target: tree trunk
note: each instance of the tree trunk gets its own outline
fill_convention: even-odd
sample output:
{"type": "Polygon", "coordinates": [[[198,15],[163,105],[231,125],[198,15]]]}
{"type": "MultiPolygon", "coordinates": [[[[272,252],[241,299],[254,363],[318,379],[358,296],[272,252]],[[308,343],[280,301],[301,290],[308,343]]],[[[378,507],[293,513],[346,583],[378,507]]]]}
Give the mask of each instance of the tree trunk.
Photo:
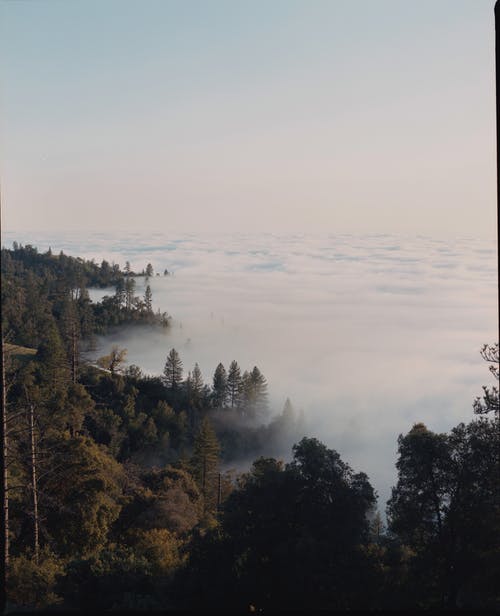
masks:
{"type": "Polygon", "coordinates": [[[0,467],[0,474],[2,485],[1,526],[3,533],[3,537],[1,555],[1,580],[2,588],[5,588],[6,573],[9,563],[9,509],[8,486],[7,452],[8,448],[7,431],[7,409],[6,392],[5,369],[5,360],[3,336],[0,336],[1,354],[0,352],[1,362],[2,416],[0,423],[0,436],[1,444],[0,467]]]}
{"type": "Polygon", "coordinates": [[[37,565],[39,561],[39,527],[38,504],[37,477],[36,468],[36,451],[35,444],[34,421],[34,408],[33,404],[30,404],[30,425],[31,447],[31,474],[32,484],[33,506],[34,534],[33,540],[34,542],[34,557],[37,565]]]}
{"type": "Polygon", "coordinates": [[[73,322],[72,327],[72,337],[71,344],[72,342],[71,355],[71,365],[72,381],[75,385],[77,381],[78,357],[78,348],[77,337],[76,324],[77,323],[73,322]]]}

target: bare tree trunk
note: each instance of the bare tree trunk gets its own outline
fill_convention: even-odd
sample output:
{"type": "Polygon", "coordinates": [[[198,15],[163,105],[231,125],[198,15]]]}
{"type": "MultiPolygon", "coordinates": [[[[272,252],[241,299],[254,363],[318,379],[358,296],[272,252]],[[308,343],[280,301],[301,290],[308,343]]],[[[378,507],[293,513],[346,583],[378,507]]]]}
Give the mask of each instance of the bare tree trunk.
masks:
{"type": "Polygon", "coordinates": [[[34,533],[34,558],[37,565],[39,561],[39,527],[38,504],[38,497],[36,465],[36,452],[35,443],[34,420],[34,408],[33,404],[30,404],[30,425],[31,447],[31,465],[33,505],[34,533]]]}
{"type": "Polygon", "coordinates": [[[0,438],[1,442],[0,471],[2,493],[1,520],[1,529],[3,532],[3,539],[1,547],[1,578],[2,588],[5,588],[6,573],[9,563],[9,510],[8,487],[8,479],[7,456],[8,451],[7,426],[7,410],[6,391],[5,368],[5,359],[3,335],[0,336],[1,354],[1,380],[2,400],[1,404],[2,416],[0,423],[0,438]]]}
{"type": "Polygon", "coordinates": [[[72,381],[75,385],[77,381],[78,354],[77,335],[76,328],[76,324],[73,320],[72,327],[72,332],[71,334],[72,338],[71,361],[71,365],[72,381]]]}

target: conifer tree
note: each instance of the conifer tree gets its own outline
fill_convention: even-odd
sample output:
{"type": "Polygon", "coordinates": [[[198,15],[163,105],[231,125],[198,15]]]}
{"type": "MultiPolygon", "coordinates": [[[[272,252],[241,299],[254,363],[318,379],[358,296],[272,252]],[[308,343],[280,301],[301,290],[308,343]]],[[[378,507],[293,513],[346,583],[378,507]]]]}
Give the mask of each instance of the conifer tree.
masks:
{"type": "Polygon", "coordinates": [[[191,381],[192,401],[193,405],[198,408],[201,407],[203,399],[205,386],[204,385],[202,374],[200,369],[198,363],[195,363],[191,377],[191,381]]]}
{"type": "Polygon", "coordinates": [[[260,371],[257,366],[255,366],[249,374],[246,370],[242,377],[243,391],[243,397],[246,413],[251,416],[254,416],[258,413],[266,412],[268,405],[267,381],[260,371]]]}
{"type": "Polygon", "coordinates": [[[125,283],[123,278],[120,278],[117,283],[116,286],[115,296],[114,296],[119,307],[121,307],[125,302],[125,283]]]}
{"type": "Polygon", "coordinates": [[[206,416],[201,423],[199,430],[195,438],[194,445],[193,455],[191,459],[191,466],[192,472],[203,495],[205,500],[205,509],[213,511],[216,507],[217,501],[217,486],[220,446],[213,427],[206,416]]]}
{"type": "Polygon", "coordinates": [[[213,378],[213,402],[215,407],[220,408],[224,407],[227,399],[228,388],[227,383],[227,378],[226,371],[222,363],[219,363],[215,371],[213,378]]]}
{"type": "Polygon", "coordinates": [[[167,387],[172,390],[176,390],[179,389],[182,379],[182,375],[183,369],[182,362],[177,351],[173,347],[167,357],[164,369],[164,377],[167,387]]]}
{"type": "Polygon", "coordinates": [[[153,312],[152,305],[152,292],[150,286],[151,285],[147,285],[145,290],[144,299],[144,304],[146,312],[150,314],[153,312]]]}
{"type": "Polygon", "coordinates": [[[242,381],[241,372],[238,364],[234,359],[230,364],[227,378],[227,382],[229,405],[233,408],[239,406],[242,392],[242,381]]]}
{"type": "Polygon", "coordinates": [[[79,318],[76,301],[67,295],[64,302],[61,315],[61,328],[67,351],[68,356],[70,360],[71,378],[72,382],[76,384],[78,371],[79,355],[79,344],[81,335],[79,318]]]}
{"type": "Polygon", "coordinates": [[[131,311],[133,305],[134,299],[134,293],[136,284],[134,279],[128,276],[125,282],[125,307],[127,311],[131,311]]]}
{"type": "Polygon", "coordinates": [[[39,362],[41,376],[45,385],[54,393],[62,388],[66,387],[70,380],[70,372],[68,364],[68,359],[59,332],[53,321],[48,327],[43,340],[38,349],[37,358],[39,362]]]}

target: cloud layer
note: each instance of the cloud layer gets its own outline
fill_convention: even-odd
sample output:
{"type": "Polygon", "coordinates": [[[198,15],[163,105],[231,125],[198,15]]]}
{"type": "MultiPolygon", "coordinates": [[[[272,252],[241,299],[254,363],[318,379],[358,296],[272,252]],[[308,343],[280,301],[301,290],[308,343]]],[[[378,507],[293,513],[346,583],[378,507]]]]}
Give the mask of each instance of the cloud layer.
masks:
{"type": "MultiPolygon", "coordinates": [[[[166,267],[173,275],[152,277],[153,305],[173,315],[172,328],[165,334],[131,331],[101,339],[98,354],[104,354],[113,342],[128,348],[128,361],[153,374],[161,374],[168,351],[174,346],[179,352],[187,374],[197,361],[208,383],[219,360],[227,367],[234,358],[244,370],[257,365],[268,379],[272,408],[278,413],[288,395],[297,408],[303,408],[310,436],[315,436],[338,451],[356,470],[366,471],[379,494],[382,510],[395,477],[397,434],[408,431],[415,421],[424,421],[431,429],[443,431],[472,417],[472,400],[491,379],[478,351],[484,343],[494,342],[497,330],[496,243],[465,238],[445,240],[426,237],[326,235],[189,235],[171,238],[161,233],[146,237],[140,234],[118,237],[110,235],[21,237],[4,233],[4,246],[15,240],[80,256],[123,263],[130,261],[133,270],[141,271],[149,261],[161,275],[166,267]]],[[[144,293],[143,279],[138,279],[137,294],[144,293]]],[[[93,294],[96,299],[106,291],[93,294]]]]}

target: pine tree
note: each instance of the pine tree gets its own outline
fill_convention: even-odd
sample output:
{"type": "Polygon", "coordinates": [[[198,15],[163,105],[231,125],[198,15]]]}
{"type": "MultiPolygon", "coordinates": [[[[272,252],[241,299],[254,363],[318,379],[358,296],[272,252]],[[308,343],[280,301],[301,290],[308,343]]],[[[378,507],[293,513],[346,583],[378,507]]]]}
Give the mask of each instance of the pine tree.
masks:
{"type": "Polygon", "coordinates": [[[117,283],[116,286],[115,298],[118,305],[120,308],[125,302],[126,297],[125,290],[125,283],[123,278],[120,278],[117,283]]]}
{"type": "Polygon", "coordinates": [[[213,402],[215,407],[221,408],[225,405],[227,398],[228,391],[226,371],[222,363],[219,363],[215,371],[213,378],[213,402]]]}
{"type": "Polygon", "coordinates": [[[234,360],[230,363],[227,379],[228,397],[231,408],[238,407],[240,403],[242,391],[242,381],[241,372],[238,363],[234,360]]]}
{"type": "Polygon", "coordinates": [[[79,358],[79,344],[81,336],[80,323],[76,301],[67,295],[64,302],[61,315],[61,326],[63,337],[65,343],[68,356],[70,360],[71,378],[73,383],[77,383],[77,378],[79,358]]]}
{"type": "Polygon", "coordinates": [[[145,290],[144,299],[144,303],[146,312],[150,314],[153,312],[152,305],[152,293],[151,289],[149,285],[147,285],[145,290]]]}
{"type": "Polygon", "coordinates": [[[153,275],[153,268],[151,264],[152,263],[148,263],[146,267],[146,271],[145,273],[147,278],[152,277],[153,275]]]}
{"type": "Polygon", "coordinates": [[[173,348],[168,354],[164,370],[164,376],[166,385],[172,390],[176,390],[179,389],[182,379],[182,374],[183,370],[182,366],[182,362],[177,351],[173,348]]]}
{"type": "Polygon", "coordinates": [[[195,437],[193,455],[191,459],[191,465],[192,473],[196,480],[204,497],[206,510],[214,511],[217,504],[217,486],[220,446],[214,430],[206,416],[201,423],[198,433],[195,437]]]}
{"type": "Polygon", "coordinates": [[[67,355],[58,330],[54,322],[51,322],[44,334],[44,338],[38,349],[37,358],[39,363],[43,384],[49,388],[54,395],[57,390],[65,389],[70,381],[70,373],[67,355]]]}
{"type": "Polygon", "coordinates": [[[245,410],[248,415],[254,416],[258,413],[262,413],[268,410],[268,406],[267,381],[258,368],[255,366],[249,374],[246,370],[242,377],[243,389],[243,397],[245,410]]]}
{"type": "Polygon", "coordinates": [[[125,284],[125,306],[127,311],[131,311],[134,301],[134,293],[136,284],[134,278],[127,277],[125,284]]]}
{"type": "Polygon", "coordinates": [[[193,406],[199,408],[201,407],[204,393],[204,384],[202,374],[200,369],[198,363],[196,363],[193,369],[191,377],[191,385],[193,406]]]}

